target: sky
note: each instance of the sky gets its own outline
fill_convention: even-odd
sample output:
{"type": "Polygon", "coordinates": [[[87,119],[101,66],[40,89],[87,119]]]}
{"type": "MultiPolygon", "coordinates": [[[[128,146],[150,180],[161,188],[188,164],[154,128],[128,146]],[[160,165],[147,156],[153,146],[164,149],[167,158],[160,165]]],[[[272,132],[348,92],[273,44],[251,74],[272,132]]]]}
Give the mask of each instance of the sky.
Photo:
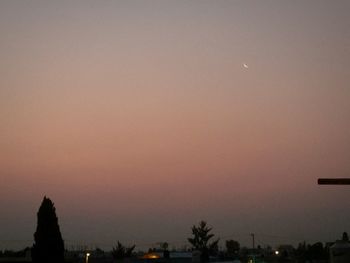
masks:
{"type": "Polygon", "coordinates": [[[300,242],[333,241],[349,230],[349,186],[318,186],[317,177],[350,177],[350,15],[350,1],[326,1],[320,0],[300,1],[257,0],[207,1],[22,1],[3,0],[0,4],[0,249],[19,248],[32,244],[36,225],[36,213],[45,194],[54,201],[62,235],[68,248],[78,245],[98,246],[109,249],[119,241],[145,249],[165,240],[173,247],[183,247],[191,233],[191,226],[205,219],[221,240],[234,239],[247,246],[251,245],[250,233],[255,233],[256,243],[261,245],[296,244],[300,242]]]}

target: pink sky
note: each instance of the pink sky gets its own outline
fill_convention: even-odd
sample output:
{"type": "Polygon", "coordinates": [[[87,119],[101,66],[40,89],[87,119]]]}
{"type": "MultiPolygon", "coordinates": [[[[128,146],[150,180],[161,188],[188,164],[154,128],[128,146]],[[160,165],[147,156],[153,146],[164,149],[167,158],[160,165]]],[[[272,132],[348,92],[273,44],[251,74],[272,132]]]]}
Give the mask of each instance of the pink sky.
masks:
{"type": "Polygon", "coordinates": [[[162,241],[178,246],[185,244],[192,225],[203,219],[208,221],[218,236],[236,239],[248,245],[249,233],[255,232],[262,245],[303,241],[332,241],[350,228],[347,212],[349,193],[348,187],[316,186],[318,177],[345,177],[350,175],[350,92],[349,88],[350,54],[350,5],[348,1],[296,1],[290,2],[270,1],[158,1],[92,2],[1,1],[0,6],[0,133],[0,210],[0,248],[31,244],[36,224],[36,213],[44,194],[53,199],[56,206],[62,233],[68,244],[84,243],[110,247],[118,240],[127,243],[135,242],[139,247],[162,241]],[[269,235],[281,236],[286,239],[270,239],[269,235]]]}

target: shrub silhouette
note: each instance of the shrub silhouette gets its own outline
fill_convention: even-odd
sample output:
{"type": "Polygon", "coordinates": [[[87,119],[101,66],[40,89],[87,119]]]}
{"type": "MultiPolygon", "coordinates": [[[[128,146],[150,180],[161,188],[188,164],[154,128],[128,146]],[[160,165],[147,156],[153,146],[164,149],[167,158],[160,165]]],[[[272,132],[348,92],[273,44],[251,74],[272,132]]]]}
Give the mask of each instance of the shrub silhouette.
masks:
{"type": "Polygon", "coordinates": [[[124,258],[128,258],[132,256],[132,253],[135,248],[135,245],[128,247],[123,246],[118,240],[117,245],[117,246],[113,248],[112,253],[113,258],[117,260],[123,260],[124,258]]]}

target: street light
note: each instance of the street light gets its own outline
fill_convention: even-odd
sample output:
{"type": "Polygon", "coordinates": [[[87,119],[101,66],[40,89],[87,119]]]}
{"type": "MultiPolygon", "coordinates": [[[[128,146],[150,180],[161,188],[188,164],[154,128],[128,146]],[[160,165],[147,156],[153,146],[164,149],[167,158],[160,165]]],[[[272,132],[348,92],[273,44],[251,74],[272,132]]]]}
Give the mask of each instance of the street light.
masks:
{"type": "Polygon", "coordinates": [[[89,260],[90,253],[86,253],[86,263],[88,263],[88,258],[89,260]]]}

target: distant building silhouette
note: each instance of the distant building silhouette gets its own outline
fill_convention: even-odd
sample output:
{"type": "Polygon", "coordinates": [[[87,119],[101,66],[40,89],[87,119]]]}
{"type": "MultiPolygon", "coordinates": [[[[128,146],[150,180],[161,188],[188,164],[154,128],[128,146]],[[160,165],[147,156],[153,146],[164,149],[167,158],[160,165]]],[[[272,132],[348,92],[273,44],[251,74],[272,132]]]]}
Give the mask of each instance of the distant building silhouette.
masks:
{"type": "Polygon", "coordinates": [[[350,261],[350,244],[348,234],[345,232],[344,232],[341,240],[337,240],[334,244],[330,246],[330,263],[349,263],[350,261]]]}

